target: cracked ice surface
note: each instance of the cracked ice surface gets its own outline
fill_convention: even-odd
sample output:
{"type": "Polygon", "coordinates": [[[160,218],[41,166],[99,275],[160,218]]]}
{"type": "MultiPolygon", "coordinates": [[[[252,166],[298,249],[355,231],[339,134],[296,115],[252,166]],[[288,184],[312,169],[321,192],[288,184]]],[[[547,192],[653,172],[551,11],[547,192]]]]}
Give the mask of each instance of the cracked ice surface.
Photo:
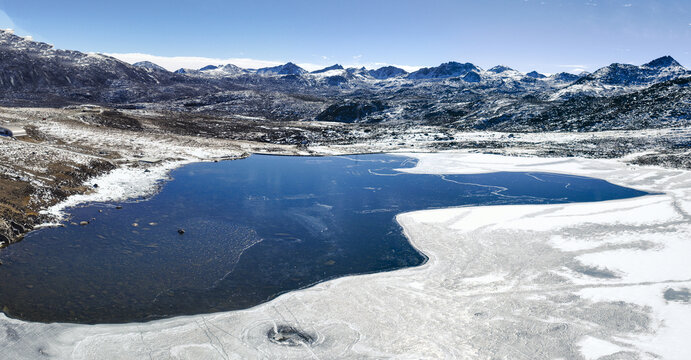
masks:
{"type": "Polygon", "coordinates": [[[5,358],[136,359],[353,358],[373,357],[424,358],[503,358],[526,359],[559,358],[652,358],[682,359],[691,354],[691,306],[686,295],[691,287],[691,271],[683,265],[691,251],[691,171],[627,166],[612,160],[518,158],[457,152],[432,154],[410,154],[420,159],[417,167],[405,171],[419,173],[472,173],[496,171],[555,172],[600,178],[625,186],[661,193],[638,198],[595,203],[470,207],[417,211],[396,216],[411,242],[430,258],[423,266],[382,273],[345,277],[286,294],[249,310],[173,318],[146,323],[113,325],[33,324],[0,316],[0,347],[5,358]],[[276,329],[291,328],[285,336],[293,346],[281,345],[276,329]]]}

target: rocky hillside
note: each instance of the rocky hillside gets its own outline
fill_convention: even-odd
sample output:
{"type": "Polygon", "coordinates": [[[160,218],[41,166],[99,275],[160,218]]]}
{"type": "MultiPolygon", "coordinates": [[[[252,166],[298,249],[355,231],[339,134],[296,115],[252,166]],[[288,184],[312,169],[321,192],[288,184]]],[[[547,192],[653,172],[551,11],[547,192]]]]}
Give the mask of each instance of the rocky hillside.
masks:
{"type": "Polygon", "coordinates": [[[259,69],[244,69],[232,64],[210,65],[197,69],[182,69],[170,72],[151,62],[142,62],[131,65],[108,56],[55,49],[50,45],[22,38],[0,30],[0,89],[5,94],[0,101],[3,105],[60,106],[71,104],[91,103],[122,107],[178,111],[211,115],[238,115],[274,121],[293,120],[310,120],[352,123],[426,124],[462,129],[513,131],[540,131],[544,130],[587,131],[687,126],[689,122],[689,71],[668,55],[642,65],[612,64],[589,74],[559,73],[547,76],[536,71],[522,73],[502,64],[485,70],[471,63],[449,62],[411,72],[392,66],[377,69],[347,68],[337,64],[310,73],[293,63],[259,69]]]}

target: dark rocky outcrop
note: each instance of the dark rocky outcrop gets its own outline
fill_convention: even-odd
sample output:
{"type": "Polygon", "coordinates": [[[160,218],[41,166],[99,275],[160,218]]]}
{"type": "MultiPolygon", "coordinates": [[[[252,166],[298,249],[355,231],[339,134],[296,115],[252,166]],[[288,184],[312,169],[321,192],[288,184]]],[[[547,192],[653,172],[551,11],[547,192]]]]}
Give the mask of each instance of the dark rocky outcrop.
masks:
{"type": "MultiPolygon", "coordinates": [[[[389,107],[380,101],[346,101],[346,102],[334,104],[330,106],[315,118],[320,121],[341,122],[348,123],[361,122],[365,121],[368,116],[376,112],[379,112],[388,108],[389,107]]],[[[367,121],[372,122],[376,120],[371,119],[367,119],[367,121]]]]}

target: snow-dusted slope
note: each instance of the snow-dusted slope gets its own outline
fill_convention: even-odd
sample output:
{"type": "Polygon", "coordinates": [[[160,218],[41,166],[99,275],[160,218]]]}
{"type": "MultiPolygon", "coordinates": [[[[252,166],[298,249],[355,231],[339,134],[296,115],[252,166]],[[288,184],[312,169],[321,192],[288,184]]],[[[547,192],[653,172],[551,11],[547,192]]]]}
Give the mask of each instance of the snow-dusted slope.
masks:
{"type": "Polygon", "coordinates": [[[52,87],[106,87],[120,83],[143,84],[157,84],[166,77],[150,72],[143,68],[130,65],[114,58],[99,54],[87,54],[76,51],[60,50],[54,49],[51,45],[26,39],[15,35],[8,31],[0,30],[0,89],[16,91],[31,90],[39,91],[52,87]]]}
{"type": "Polygon", "coordinates": [[[402,69],[397,67],[391,66],[386,66],[380,68],[368,71],[367,74],[372,77],[380,80],[393,78],[407,75],[409,73],[402,69]]]}
{"type": "Polygon", "coordinates": [[[641,89],[654,84],[674,79],[682,76],[691,75],[690,72],[669,56],[665,56],[640,66],[615,63],[580,78],[570,86],[561,90],[554,95],[552,99],[563,99],[568,97],[585,95],[590,96],[603,96],[616,95],[641,89]]]}
{"type": "Polygon", "coordinates": [[[450,62],[444,63],[436,67],[423,68],[413,72],[408,75],[407,78],[416,80],[423,79],[431,79],[446,78],[466,75],[467,74],[472,71],[477,72],[481,72],[480,68],[470,63],[460,63],[452,61],[450,62]]]}
{"type": "Polygon", "coordinates": [[[262,68],[256,70],[256,73],[262,75],[299,75],[306,74],[307,71],[298,66],[291,62],[286,63],[286,64],[273,67],[262,68]]]}
{"type": "Polygon", "coordinates": [[[323,69],[312,71],[311,74],[316,74],[325,73],[330,71],[339,70],[344,70],[343,66],[342,66],[339,64],[334,64],[334,65],[323,68],[323,69]]]}
{"type": "Polygon", "coordinates": [[[160,66],[149,61],[140,61],[142,62],[137,62],[131,65],[142,68],[147,69],[151,71],[164,72],[168,72],[166,69],[160,66]]]}

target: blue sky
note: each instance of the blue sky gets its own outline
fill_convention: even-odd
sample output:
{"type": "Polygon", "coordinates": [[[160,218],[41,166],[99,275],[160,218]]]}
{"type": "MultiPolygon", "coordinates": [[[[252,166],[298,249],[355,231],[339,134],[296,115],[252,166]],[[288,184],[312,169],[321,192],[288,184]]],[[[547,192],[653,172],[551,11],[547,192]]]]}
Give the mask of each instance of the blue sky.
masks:
{"type": "MultiPolygon", "coordinates": [[[[433,66],[446,61],[468,61],[485,68],[498,64],[504,64],[522,71],[536,70],[548,73],[563,71],[593,70],[613,62],[640,64],[663,55],[671,55],[687,67],[691,67],[691,1],[585,0],[581,1],[521,0],[454,1],[436,0],[270,1],[187,0],[149,1],[142,0],[86,1],[0,0],[0,28],[14,28],[17,35],[31,35],[34,39],[51,43],[58,48],[114,54],[152,54],[167,67],[175,67],[194,57],[211,58],[194,60],[199,63],[232,60],[246,66],[292,61],[310,67],[334,64],[376,66],[383,64],[418,66],[433,66]]],[[[129,60],[144,56],[118,55],[129,60]]]]}

